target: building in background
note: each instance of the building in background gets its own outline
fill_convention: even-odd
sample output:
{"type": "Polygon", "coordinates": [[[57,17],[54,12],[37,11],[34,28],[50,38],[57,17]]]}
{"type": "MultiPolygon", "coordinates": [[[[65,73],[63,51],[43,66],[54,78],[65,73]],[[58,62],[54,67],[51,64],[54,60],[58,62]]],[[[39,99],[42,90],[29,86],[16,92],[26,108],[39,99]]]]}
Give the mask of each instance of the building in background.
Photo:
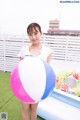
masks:
{"type": "Polygon", "coordinates": [[[80,30],[65,30],[59,29],[60,21],[56,19],[52,20],[50,20],[49,23],[49,29],[48,29],[46,34],[49,35],[63,35],[76,36],[80,36],[80,30]]]}
{"type": "Polygon", "coordinates": [[[50,20],[49,23],[49,30],[58,30],[59,28],[59,20],[55,19],[56,20],[50,20]]]}

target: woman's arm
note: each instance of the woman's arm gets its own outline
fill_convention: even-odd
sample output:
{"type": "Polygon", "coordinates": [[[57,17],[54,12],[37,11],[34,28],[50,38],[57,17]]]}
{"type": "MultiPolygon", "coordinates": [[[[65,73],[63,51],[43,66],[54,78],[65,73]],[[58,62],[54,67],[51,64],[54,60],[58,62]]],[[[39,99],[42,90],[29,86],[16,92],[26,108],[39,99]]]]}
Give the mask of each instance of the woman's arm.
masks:
{"type": "Polygon", "coordinates": [[[50,64],[52,56],[52,52],[47,58],[47,62],[50,64]]]}

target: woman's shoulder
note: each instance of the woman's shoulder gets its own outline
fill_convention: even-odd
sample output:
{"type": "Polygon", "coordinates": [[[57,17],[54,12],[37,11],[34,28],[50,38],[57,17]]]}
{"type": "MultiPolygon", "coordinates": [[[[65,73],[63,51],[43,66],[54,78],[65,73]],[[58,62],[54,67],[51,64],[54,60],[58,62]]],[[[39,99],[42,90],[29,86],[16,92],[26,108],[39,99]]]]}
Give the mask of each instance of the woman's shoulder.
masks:
{"type": "Polygon", "coordinates": [[[30,47],[28,46],[22,46],[21,49],[21,51],[24,51],[28,49],[30,47]]]}
{"type": "Polygon", "coordinates": [[[28,54],[29,50],[29,46],[22,46],[18,54],[18,57],[20,57],[24,58],[25,55],[28,54]]]}

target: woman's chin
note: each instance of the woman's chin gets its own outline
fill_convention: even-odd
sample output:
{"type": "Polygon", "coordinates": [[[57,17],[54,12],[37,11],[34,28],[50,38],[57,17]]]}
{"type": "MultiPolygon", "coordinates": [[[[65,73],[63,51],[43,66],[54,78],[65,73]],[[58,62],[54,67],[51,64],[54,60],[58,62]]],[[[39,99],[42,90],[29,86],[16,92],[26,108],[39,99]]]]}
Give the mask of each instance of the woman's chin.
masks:
{"type": "Polygon", "coordinates": [[[34,40],[33,42],[32,40],[32,44],[36,45],[37,43],[38,45],[38,41],[34,40]]]}

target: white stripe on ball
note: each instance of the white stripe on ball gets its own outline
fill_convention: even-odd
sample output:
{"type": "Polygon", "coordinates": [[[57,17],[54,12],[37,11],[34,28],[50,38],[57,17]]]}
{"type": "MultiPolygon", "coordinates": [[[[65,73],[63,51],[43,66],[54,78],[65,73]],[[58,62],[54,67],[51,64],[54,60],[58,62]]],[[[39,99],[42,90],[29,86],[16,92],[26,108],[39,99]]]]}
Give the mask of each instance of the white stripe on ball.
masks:
{"type": "Polygon", "coordinates": [[[38,58],[32,57],[27,57],[19,63],[19,73],[21,82],[25,90],[31,98],[35,100],[36,101],[40,101],[40,100],[44,93],[46,85],[46,73],[44,65],[42,60],[38,58]]]}

